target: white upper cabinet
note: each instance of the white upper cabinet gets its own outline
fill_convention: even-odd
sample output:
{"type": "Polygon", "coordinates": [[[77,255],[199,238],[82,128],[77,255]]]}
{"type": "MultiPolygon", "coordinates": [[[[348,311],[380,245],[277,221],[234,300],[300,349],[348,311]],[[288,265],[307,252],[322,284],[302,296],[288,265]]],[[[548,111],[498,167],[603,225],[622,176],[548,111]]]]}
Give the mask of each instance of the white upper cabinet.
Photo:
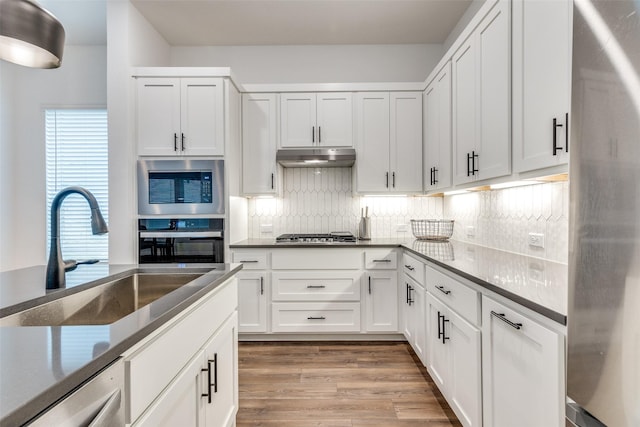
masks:
{"type": "Polygon", "coordinates": [[[511,172],[510,127],[511,108],[510,99],[510,31],[509,0],[499,0],[455,53],[452,60],[453,88],[453,124],[454,184],[460,184],[507,175],[511,172]]]}
{"type": "Polygon", "coordinates": [[[280,97],[281,121],[281,140],[280,147],[285,148],[326,147],[353,147],[352,93],[282,93],[280,97]]]}
{"type": "Polygon", "coordinates": [[[169,156],[184,155],[224,155],[224,129],[223,80],[219,78],[137,78],[137,135],[139,155],[169,156]]]}
{"type": "Polygon", "coordinates": [[[401,192],[422,192],[422,92],[391,92],[390,97],[391,106],[390,111],[390,126],[391,134],[389,150],[390,154],[390,161],[389,170],[391,174],[391,182],[390,191],[401,192]]]}
{"type": "Polygon", "coordinates": [[[514,0],[513,5],[513,132],[514,172],[525,172],[568,163],[568,114],[570,106],[572,37],[572,0],[536,1],[514,0]]]}
{"type": "Polygon", "coordinates": [[[422,92],[376,92],[374,93],[359,93],[356,97],[356,159],[357,193],[413,193],[422,191],[422,92]]]}
{"type": "Polygon", "coordinates": [[[275,194],[277,189],[276,140],[277,120],[276,111],[277,103],[275,94],[244,94],[242,100],[243,117],[242,122],[243,135],[242,162],[243,162],[242,183],[243,194],[249,195],[266,194],[275,194]]]}
{"type": "Polygon", "coordinates": [[[423,171],[424,175],[423,182],[426,191],[442,190],[451,187],[451,63],[447,62],[428,85],[423,95],[423,116],[424,150],[423,171]]]}

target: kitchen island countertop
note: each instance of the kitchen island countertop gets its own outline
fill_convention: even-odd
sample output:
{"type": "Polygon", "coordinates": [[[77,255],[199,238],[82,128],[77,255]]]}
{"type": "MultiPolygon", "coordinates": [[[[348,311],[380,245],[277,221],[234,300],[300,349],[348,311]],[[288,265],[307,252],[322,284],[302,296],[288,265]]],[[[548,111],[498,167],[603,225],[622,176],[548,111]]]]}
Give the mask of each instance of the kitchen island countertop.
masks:
{"type": "Polygon", "coordinates": [[[370,240],[360,240],[350,243],[276,243],[274,239],[249,239],[230,244],[231,249],[268,248],[360,248],[383,247],[401,247],[409,252],[470,281],[483,288],[496,293],[561,324],[566,325],[568,277],[567,264],[550,261],[526,255],[518,254],[455,240],[441,242],[413,239],[374,238],[370,240]]]}
{"type": "Polygon", "coordinates": [[[119,358],[124,352],[230,278],[243,267],[239,264],[197,264],[181,266],[175,265],[158,266],[114,265],[100,263],[81,267],[67,274],[67,285],[66,289],[45,291],[45,266],[38,266],[0,273],[0,317],[58,298],[61,294],[69,294],[104,282],[106,278],[115,279],[137,272],[160,273],[204,273],[202,276],[111,324],[79,326],[0,326],[0,426],[22,425],[72,391],[84,382],[119,358]]]}

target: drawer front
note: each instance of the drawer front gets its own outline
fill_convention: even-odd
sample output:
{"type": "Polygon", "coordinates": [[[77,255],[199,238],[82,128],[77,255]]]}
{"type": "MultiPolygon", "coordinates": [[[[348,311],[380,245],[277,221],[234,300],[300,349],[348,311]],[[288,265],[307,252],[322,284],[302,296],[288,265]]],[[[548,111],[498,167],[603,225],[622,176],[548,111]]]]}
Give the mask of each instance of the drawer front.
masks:
{"type": "Polygon", "coordinates": [[[360,332],[360,303],[355,303],[272,303],[272,332],[360,332]]]}
{"type": "Polygon", "coordinates": [[[243,263],[243,270],[263,270],[268,268],[268,261],[267,263],[268,255],[267,251],[234,251],[232,254],[232,262],[237,263],[243,263]]]}
{"type": "Polygon", "coordinates": [[[405,253],[402,260],[403,269],[404,273],[411,277],[415,280],[420,284],[424,286],[424,274],[425,264],[421,261],[416,258],[409,255],[405,253]]]}
{"type": "Polygon", "coordinates": [[[346,271],[342,270],[334,271],[306,271],[278,271],[272,273],[272,300],[277,301],[360,301],[360,291],[359,272],[346,271]]]}
{"type": "Polygon", "coordinates": [[[474,325],[480,325],[480,296],[478,292],[459,282],[453,278],[431,267],[426,266],[426,290],[433,295],[474,325]]]}
{"type": "Polygon", "coordinates": [[[390,249],[374,249],[365,251],[365,269],[369,270],[382,269],[397,269],[397,262],[398,258],[397,253],[394,249],[388,248],[390,249]]]}
{"type": "Polygon", "coordinates": [[[127,424],[135,421],[199,350],[211,336],[236,309],[237,305],[237,289],[236,278],[219,288],[205,301],[192,310],[157,338],[133,354],[125,360],[126,386],[127,405],[125,406],[127,424]]]}
{"type": "Polygon", "coordinates": [[[342,269],[361,269],[362,265],[362,253],[361,249],[341,248],[332,247],[318,248],[280,249],[272,251],[271,261],[273,270],[285,269],[300,270],[316,270],[329,269],[333,270],[342,269]]]}

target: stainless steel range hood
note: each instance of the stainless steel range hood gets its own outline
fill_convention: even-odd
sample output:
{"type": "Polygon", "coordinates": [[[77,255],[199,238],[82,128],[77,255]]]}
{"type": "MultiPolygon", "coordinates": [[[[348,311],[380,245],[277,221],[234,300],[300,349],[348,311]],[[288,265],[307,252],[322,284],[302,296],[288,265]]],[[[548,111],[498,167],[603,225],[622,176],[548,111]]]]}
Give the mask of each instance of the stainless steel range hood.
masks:
{"type": "Polygon", "coordinates": [[[355,149],[349,148],[332,149],[330,148],[320,148],[316,149],[304,149],[286,150],[282,149],[277,151],[276,156],[276,161],[285,167],[349,167],[353,165],[355,161],[355,149]]]}

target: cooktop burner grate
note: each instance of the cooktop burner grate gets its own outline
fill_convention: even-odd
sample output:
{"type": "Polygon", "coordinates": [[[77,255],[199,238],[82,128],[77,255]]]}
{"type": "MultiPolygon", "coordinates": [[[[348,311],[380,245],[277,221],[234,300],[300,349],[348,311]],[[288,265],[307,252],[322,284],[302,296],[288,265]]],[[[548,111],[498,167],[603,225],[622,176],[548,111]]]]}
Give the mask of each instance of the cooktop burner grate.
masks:
{"type": "Polygon", "coordinates": [[[283,243],[341,243],[356,242],[356,238],[351,232],[330,232],[332,233],[311,234],[307,233],[299,234],[282,234],[276,238],[276,242],[283,243]]]}

